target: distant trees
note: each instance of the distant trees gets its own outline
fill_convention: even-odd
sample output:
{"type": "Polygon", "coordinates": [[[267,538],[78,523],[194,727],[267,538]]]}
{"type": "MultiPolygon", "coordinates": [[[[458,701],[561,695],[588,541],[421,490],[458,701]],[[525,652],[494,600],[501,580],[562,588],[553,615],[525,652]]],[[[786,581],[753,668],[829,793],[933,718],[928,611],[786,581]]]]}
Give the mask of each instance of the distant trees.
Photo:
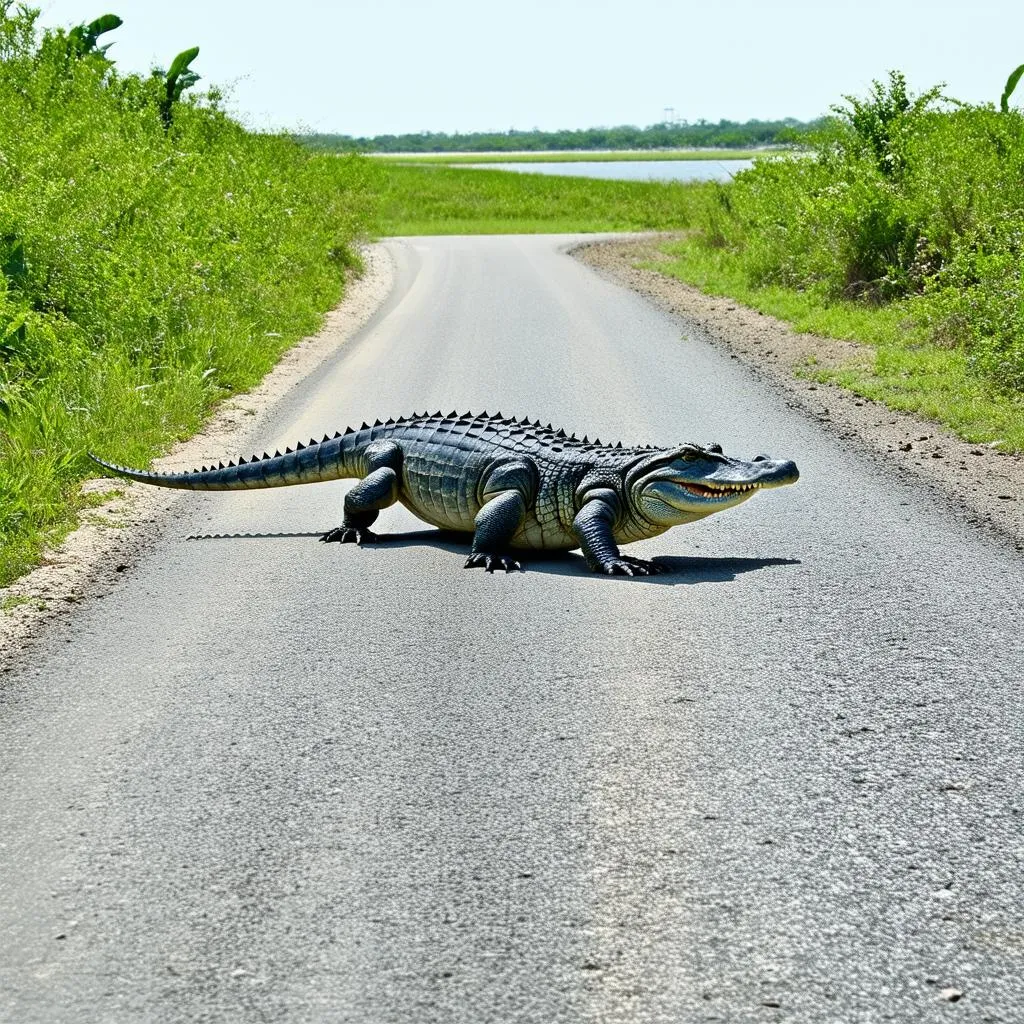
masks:
{"type": "Polygon", "coordinates": [[[701,120],[695,123],[665,122],[642,128],[635,126],[596,127],[582,130],[482,132],[453,134],[429,132],[368,137],[354,137],[337,134],[315,134],[303,136],[302,141],[314,148],[339,152],[422,153],[538,151],[609,150],[681,148],[746,148],[797,141],[814,125],[788,118],[774,121],[751,120],[743,123],[724,120],[714,123],[701,120]]]}

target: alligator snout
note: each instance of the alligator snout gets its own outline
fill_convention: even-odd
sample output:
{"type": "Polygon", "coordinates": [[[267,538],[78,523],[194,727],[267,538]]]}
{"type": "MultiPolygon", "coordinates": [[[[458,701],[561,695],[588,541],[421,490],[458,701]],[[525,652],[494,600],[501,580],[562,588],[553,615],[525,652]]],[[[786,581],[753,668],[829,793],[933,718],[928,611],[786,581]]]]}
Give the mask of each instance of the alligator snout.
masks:
{"type": "Polygon", "coordinates": [[[796,482],[800,476],[799,470],[794,461],[788,460],[773,461],[763,456],[758,456],[752,461],[759,462],[769,462],[773,464],[769,479],[771,484],[776,485],[790,484],[796,482]]]}

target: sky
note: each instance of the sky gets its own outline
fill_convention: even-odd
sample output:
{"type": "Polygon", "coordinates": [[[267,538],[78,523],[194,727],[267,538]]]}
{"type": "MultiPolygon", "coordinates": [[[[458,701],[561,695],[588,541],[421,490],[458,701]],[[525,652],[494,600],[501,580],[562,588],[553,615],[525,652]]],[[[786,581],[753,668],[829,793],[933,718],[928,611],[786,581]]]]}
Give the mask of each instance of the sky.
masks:
{"type": "Polygon", "coordinates": [[[427,131],[547,130],[661,122],[669,108],[682,120],[813,119],[847,94],[862,95],[891,68],[903,70],[914,93],[944,81],[947,95],[966,101],[997,103],[1009,73],[1024,61],[1024,4],[1019,0],[854,0],[838,3],[821,0],[503,0],[355,0],[277,2],[225,0],[36,0],[45,26],[69,26],[109,12],[123,17],[124,26],[103,39],[116,41],[109,54],[123,71],[147,71],[154,63],[166,67],[175,54],[197,44],[201,51],[193,66],[207,85],[227,88],[230,109],[252,128],[319,131],[361,136],[427,131]]]}

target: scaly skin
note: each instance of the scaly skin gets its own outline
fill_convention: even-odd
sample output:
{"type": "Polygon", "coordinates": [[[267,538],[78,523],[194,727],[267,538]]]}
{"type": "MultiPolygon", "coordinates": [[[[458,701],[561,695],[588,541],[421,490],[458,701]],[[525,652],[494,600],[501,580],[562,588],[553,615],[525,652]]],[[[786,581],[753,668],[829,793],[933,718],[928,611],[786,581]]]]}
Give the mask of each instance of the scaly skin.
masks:
{"type": "Polygon", "coordinates": [[[155,473],[118,466],[92,456],[101,466],[132,479],[163,487],[198,490],[238,490],[351,478],[361,480],[345,495],[343,524],[321,537],[323,541],[366,543],[376,539],[370,529],[381,510],[397,501],[433,526],[474,534],[467,567],[510,570],[522,567],[512,550],[582,550],[590,569],[607,574],[648,575],[661,571],[658,564],[620,554],[619,545],[657,536],[666,530],[740,504],[758,490],[795,482],[799,476],[795,463],[758,456],[750,462],[725,457],[719,445],[682,444],[671,448],[610,446],[525,420],[454,412],[381,421],[280,452],[181,473],[155,473]]]}

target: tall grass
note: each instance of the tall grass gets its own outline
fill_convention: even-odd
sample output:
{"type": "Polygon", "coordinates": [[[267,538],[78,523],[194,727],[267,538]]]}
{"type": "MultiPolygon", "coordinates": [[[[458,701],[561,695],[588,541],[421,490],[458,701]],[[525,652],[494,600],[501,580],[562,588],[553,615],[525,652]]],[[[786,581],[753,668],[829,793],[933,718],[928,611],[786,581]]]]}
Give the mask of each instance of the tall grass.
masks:
{"type": "Polygon", "coordinates": [[[1024,116],[1020,111],[942,101],[937,88],[917,97],[909,93],[902,75],[893,71],[886,83],[876,82],[867,98],[850,97],[816,138],[812,157],[758,162],[726,188],[718,189],[700,219],[703,234],[692,244],[722,251],[751,287],[778,286],[813,293],[824,303],[900,304],[907,322],[933,344],[961,350],[969,368],[1011,397],[1024,393],[1024,116]]]}
{"type": "Polygon", "coordinates": [[[0,584],[9,581],[33,562],[42,544],[68,528],[80,503],[77,484],[90,470],[84,453],[90,448],[142,464],[169,442],[195,428],[217,398],[255,384],[291,342],[317,327],[320,315],[340,297],[345,269],[356,260],[351,242],[363,229],[372,204],[374,169],[361,159],[314,156],[288,138],[250,134],[222,112],[215,90],[199,100],[175,101],[172,121],[161,115],[167,98],[163,80],[120,75],[100,50],[74,47],[63,32],[39,34],[34,13],[0,0],[0,584]]]}

